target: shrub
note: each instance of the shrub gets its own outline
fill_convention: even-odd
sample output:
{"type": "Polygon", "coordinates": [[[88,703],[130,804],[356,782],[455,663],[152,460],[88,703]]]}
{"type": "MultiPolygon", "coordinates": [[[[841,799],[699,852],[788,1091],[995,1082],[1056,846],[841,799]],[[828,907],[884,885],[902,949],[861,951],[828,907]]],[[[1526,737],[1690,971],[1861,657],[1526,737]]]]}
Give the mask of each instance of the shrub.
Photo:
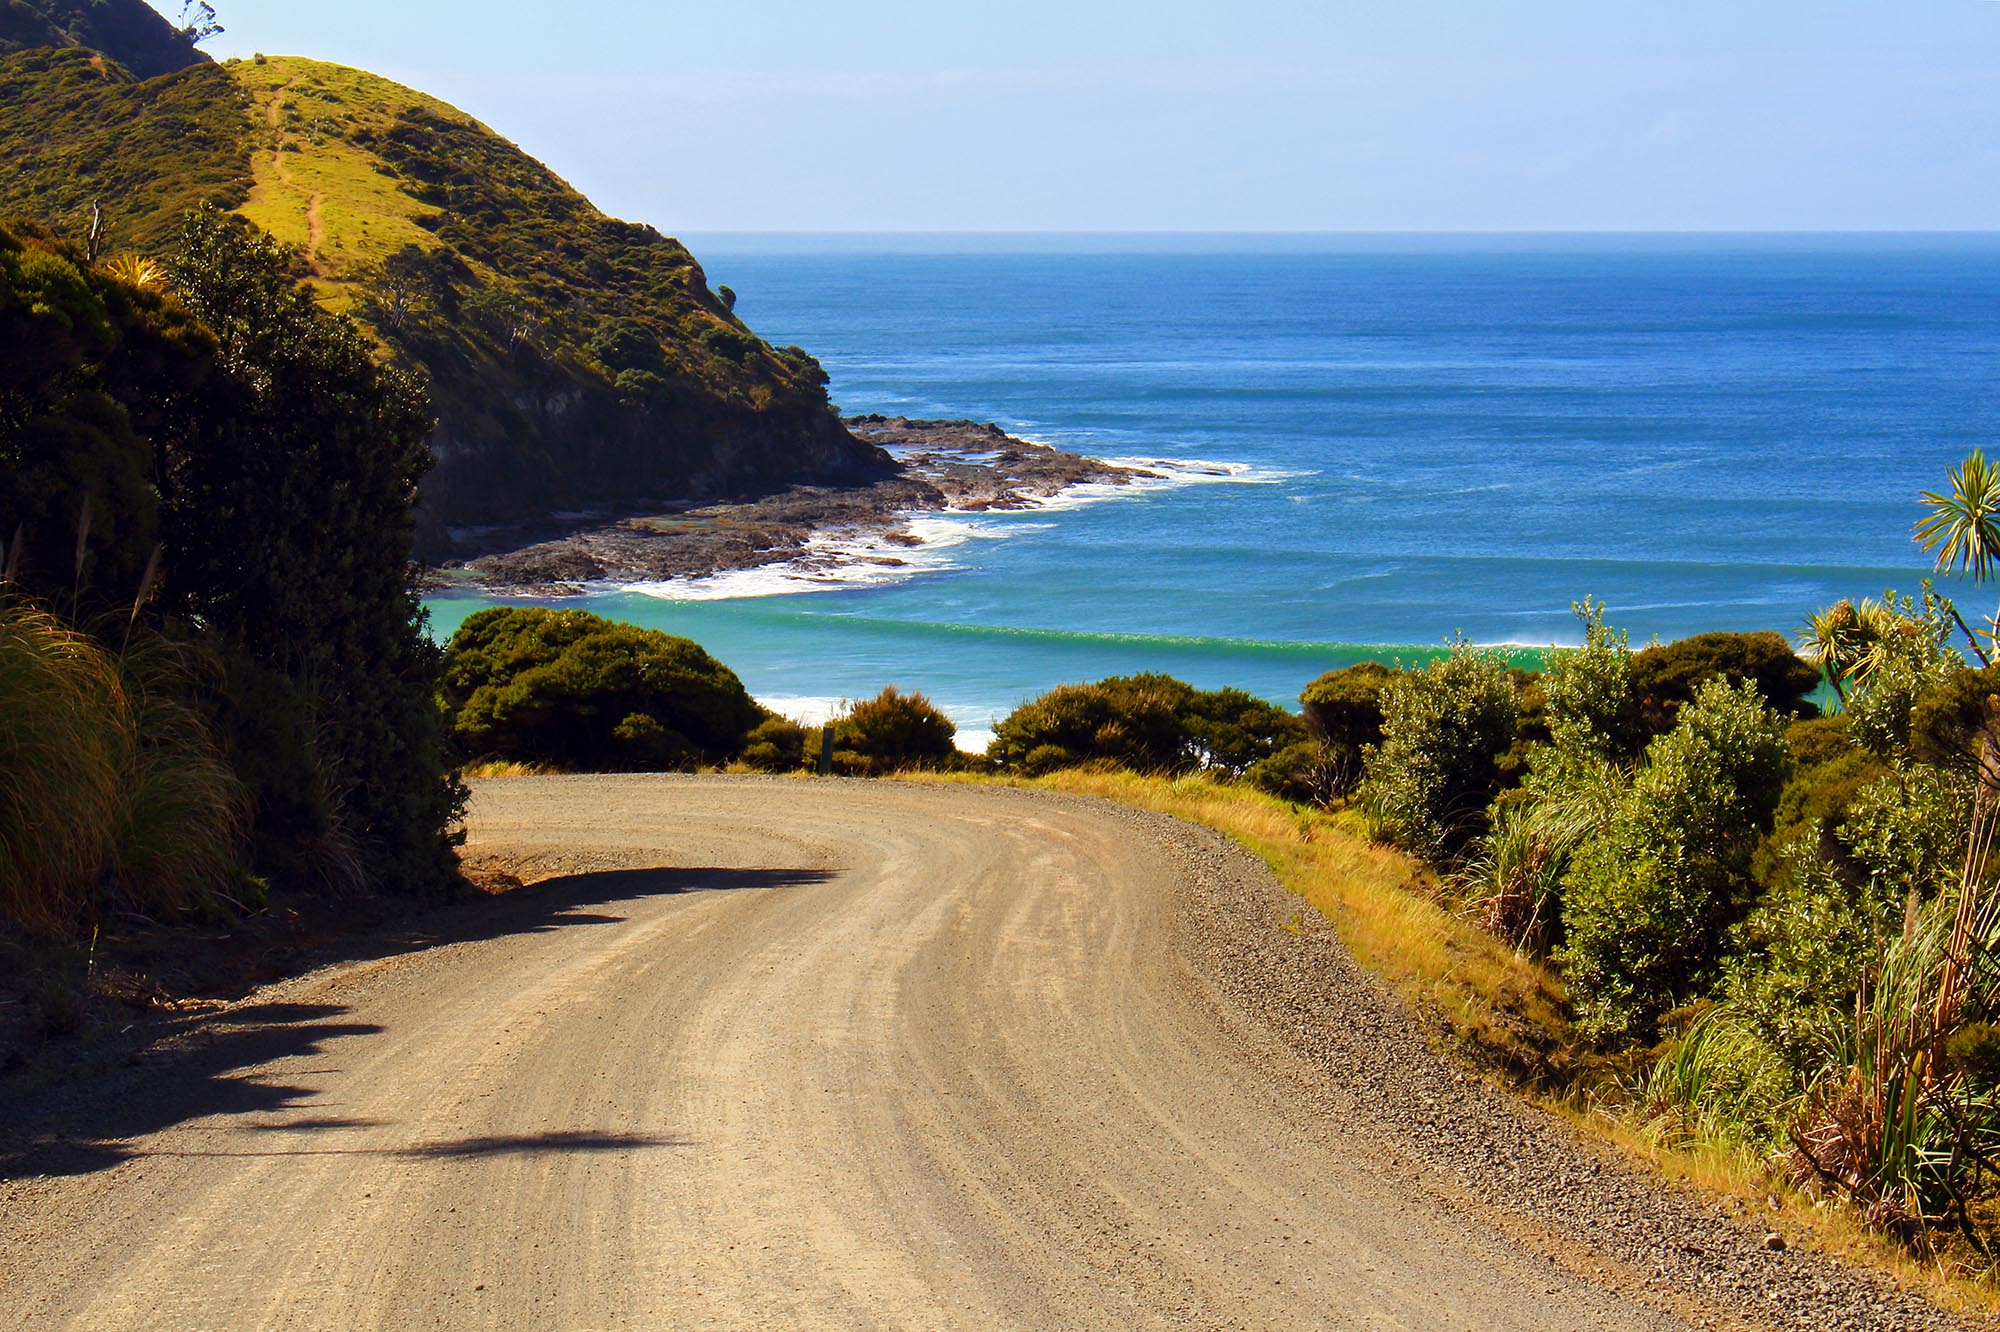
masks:
{"type": "Polygon", "coordinates": [[[1867,627],[1867,649],[1850,677],[1846,709],[1851,737],[1857,745],[1890,762],[1908,759],[1912,722],[1919,699],[1967,675],[1964,657],[1951,645],[1953,609],[1927,586],[1921,604],[1889,591],[1880,603],[1864,602],[1862,618],[1867,627]]]}
{"type": "Polygon", "coordinates": [[[742,750],[746,733],[765,719],[736,676],[691,641],[573,610],[493,608],[471,616],[453,637],[446,653],[442,693],[452,716],[452,734],[466,758],[495,758],[575,770],[670,770],[727,762],[742,750]]]}
{"type": "Polygon", "coordinates": [[[1808,766],[1795,766],[1777,801],[1771,829],[1755,851],[1752,864],[1753,878],[1767,889],[1781,888],[1790,872],[1792,849],[1801,844],[1816,847],[1818,855],[1843,867],[1843,872],[1855,872],[1853,857],[1837,835],[1857,794],[1867,785],[1890,772],[1888,766],[1871,754],[1853,748],[1808,766]]]}
{"type": "Polygon", "coordinates": [[[1018,707],[997,725],[989,753],[1000,766],[1038,773],[1103,759],[1141,773],[1174,773],[1193,767],[1194,759],[1183,718],[1194,692],[1191,686],[1166,675],[1142,674],[1083,684],[1061,685],[1018,707]]]}
{"type": "Polygon", "coordinates": [[[1924,765],[1915,765],[1878,776],[1855,790],[1836,835],[1851,861],[1897,900],[1931,901],[1956,889],[1964,866],[1967,835],[1975,787],[1970,775],[1924,765]]]}
{"type": "Polygon", "coordinates": [[[1728,988],[1735,1005],[1781,1059],[1797,1090],[1817,1071],[1852,1020],[1857,986],[1890,937],[1900,930],[1905,900],[1894,887],[1868,876],[1845,873],[1820,851],[1817,837],[1801,837],[1785,844],[1786,871],[1733,933],[1733,955],[1728,964],[1728,988]]]}
{"type": "Polygon", "coordinates": [[[1307,732],[1299,719],[1278,707],[1239,689],[1227,687],[1213,691],[1191,691],[1183,716],[1198,767],[1221,776],[1240,777],[1260,763],[1266,762],[1286,747],[1304,741],[1307,732]]]}
{"type": "MultiPolygon", "coordinates": [[[[1934,903],[1890,939],[1845,1031],[1832,1068],[1809,1091],[1799,1127],[1792,1133],[1794,1178],[1840,1191],[1863,1207],[1877,1221],[1910,1235],[1926,1225],[1954,1224],[1973,1237],[1971,1206],[2000,1156],[2000,1033],[1993,1025],[2000,1012],[2000,975],[1981,949],[1965,969],[1953,961],[1959,902],[1947,897],[1934,903]]],[[[1990,898],[1972,917],[1972,937],[1989,940],[2000,928],[2000,903],[1990,898]]]]}
{"type": "Polygon", "coordinates": [[[1381,741],[1383,716],[1382,692],[1398,672],[1377,662],[1365,662],[1325,673],[1304,688],[1300,696],[1303,721],[1314,738],[1358,751],[1381,741]]]}
{"type": "Polygon", "coordinates": [[[921,693],[901,693],[891,684],[875,698],[851,704],[845,712],[833,720],[836,770],[852,775],[878,776],[899,771],[944,768],[956,758],[955,725],[921,693]]]}
{"type": "Polygon", "coordinates": [[[1667,1143],[1707,1142],[1769,1148],[1777,1136],[1783,1108],[1793,1091],[1782,1063],[1763,1038],[1751,1015],[1739,1006],[1723,1004],[1702,1010],[1650,1066],[1632,1096],[1635,1109],[1658,1139],[1667,1143]]]}
{"type": "Polygon", "coordinates": [[[746,735],[740,757],[742,762],[760,771],[771,773],[795,772],[806,764],[807,732],[803,726],[786,718],[773,715],[768,716],[746,735]]]}
{"type": "Polygon", "coordinates": [[[1777,714],[1803,717],[1817,711],[1806,699],[1821,684],[1821,672],[1798,657],[1783,636],[1770,630],[1751,633],[1705,633],[1664,645],[1655,644],[1631,656],[1631,669],[1636,702],[1648,734],[1659,735],[1670,730],[1681,707],[1693,699],[1702,684],[1717,677],[1734,682],[1749,681],[1777,714]]]}
{"type": "Polygon", "coordinates": [[[1290,801],[1328,806],[1351,792],[1361,779],[1361,759],[1356,751],[1312,739],[1293,743],[1253,764],[1244,775],[1257,789],[1290,801]]]}
{"type": "Polygon", "coordinates": [[[587,353],[615,375],[625,370],[646,373],[657,377],[666,371],[666,361],[658,338],[644,326],[629,318],[616,317],[603,321],[585,347],[587,353]]]}
{"type": "Polygon", "coordinates": [[[1768,823],[1786,761],[1779,721],[1749,681],[1734,685],[1713,677],[1699,688],[1670,733],[1649,745],[1645,764],[1607,822],[1577,849],[1562,883],[1565,941],[1557,951],[1583,1031],[1595,1036],[1645,1036],[1658,1018],[1709,981],[1724,931],[1742,910],[1754,835],[1768,823]]]}
{"type": "Polygon", "coordinates": [[[1105,763],[1143,773],[1177,774],[1201,769],[1236,778],[1306,735],[1299,721],[1281,709],[1232,687],[1205,692],[1171,676],[1149,673],[1057,687],[1017,707],[997,727],[989,755],[1000,767],[1035,775],[1066,767],[1105,763]]]}
{"type": "Polygon", "coordinates": [[[1909,756],[1920,762],[1967,772],[1977,768],[1984,750],[1989,767],[1997,762],[1990,750],[2000,738],[2000,701],[2000,666],[1980,670],[1954,669],[1920,693],[1912,702],[1908,733],[1909,756]]]}
{"type": "Polygon", "coordinates": [[[1521,949],[1541,955],[1561,941],[1562,883],[1576,850],[1600,831],[1617,807],[1629,780],[1623,769],[1592,755],[1572,756],[1544,747],[1533,752],[1530,771],[1518,800],[1496,802],[1490,831],[1482,838],[1458,881],[1462,891],[1480,907],[1486,929],[1521,949]]]}
{"type": "Polygon", "coordinates": [[[1618,761],[1636,754],[1646,735],[1634,686],[1634,659],[1625,632],[1611,630],[1603,621],[1604,605],[1587,599],[1572,606],[1585,628],[1585,643],[1581,648],[1552,651],[1540,684],[1546,703],[1550,743],[1567,753],[1618,761]]]}
{"type": "Polygon", "coordinates": [[[1431,663],[1425,670],[1398,675],[1383,689],[1383,741],[1368,752],[1363,799],[1375,827],[1384,838],[1412,854],[1434,863],[1450,862],[1484,829],[1486,808],[1498,784],[1496,760],[1509,749],[1514,737],[1518,701],[1503,657],[1461,642],[1445,657],[1431,663]]]}

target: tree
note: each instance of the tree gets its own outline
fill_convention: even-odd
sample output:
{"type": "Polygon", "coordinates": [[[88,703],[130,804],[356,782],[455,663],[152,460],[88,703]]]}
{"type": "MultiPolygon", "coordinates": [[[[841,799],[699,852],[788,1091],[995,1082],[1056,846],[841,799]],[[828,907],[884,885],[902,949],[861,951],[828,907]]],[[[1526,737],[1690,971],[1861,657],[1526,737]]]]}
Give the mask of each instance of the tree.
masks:
{"type": "MultiPolygon", "coordinates": [[[[1913,537],[1928,552],[1935,552],[1938,572],[1961,569],[1982,585],[2000,563],[2000,470],[1990,465],[1977,448],[1956,468],[1946,470],[1951,490],[1945,495],[1925,490],[1921,497],[1931,512],[1916,524],[1913,537]]],[[[1992,665],[1990,655],[1954,610],[1953,615],[1983,665],[1992,665]]],[[[1991,641],[2000,630],[2000,616],[1989,622],[1987,638],[1991,641]]]]}
{"type": "Polygon", "coordinates": [[[1519,702],[1503,656],[1460,641],[1446,657],[1431,662],[1425,670],[1397,675],[1382,692],[1382,742],[1367,752],[1367,777],[1361,796],[1378,832],[1387,840],[1428,862],[1447,863],[1455,861],[1468,843],[1484,831],[1487,807],[1499,784],[1497,760],[1513,743],[1519,702]]]}
{"type": "Polygon", "coordinates": [[[411,893],[442,886],[453,877],[452,833],[464,795],[452,772],[434,695],[440,654],[427,635],[411,557],[416,486],[430,465],[428,404],[421,384],[406,371],[377,364],[373,346],[349,320],[327,316],[292,276],[288,251],[238,220],[207,207],[190,215],[171,270],[176,293],[216,338],[211,371],[198,390],[171,398],[161,420],[162,535],[168,551],[162,603],[217,643],[231,663],[234,749],[260,792],[260,833],[283,831],[333,877],[411,893]]]}
{"type": "Polygon", "coordinates": [[[1796,636],[1795,643],[1803,658],[1815,665],[1832,688],[1842,708],[1847,704],[1846,681],[1860,666],[1866,649],[1868,636],[1863,619],[1851,601],[1843,598],[1832,606],[1813,614],[1796,636]]]}
{"type": "Polygon", "coordinates": [[[226,31],[219,22],[213,5],[204,0],[186,0],[182,8],[179,25],[180,33],[192,44],[197,45],[226,31]]]}
{"type": "Polygon", "coordinates": [[[1582,1030],[1597,1036],[1647,1036],[1660,1016],[1684,1001],[1711,977],[1725,932],[1745,904],[1750,858],[1757,833],[1768,826],[1785,770],[1782,724],[1752,683],[1711,678],[1680,713],[1673,731],[1648,745],[1645,765],[1612,812],[1574,853],[1562,883],[1564,942],[1557,951],[1582,1030]]]}

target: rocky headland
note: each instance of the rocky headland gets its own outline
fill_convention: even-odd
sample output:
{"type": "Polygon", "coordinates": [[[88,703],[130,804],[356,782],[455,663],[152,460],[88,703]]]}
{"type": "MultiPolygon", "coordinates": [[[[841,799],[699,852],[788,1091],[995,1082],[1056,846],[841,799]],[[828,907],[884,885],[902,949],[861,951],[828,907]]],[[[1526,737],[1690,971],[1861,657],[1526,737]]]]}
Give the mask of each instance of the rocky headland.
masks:
{"type": "MultiPolygon", "coordinates": [[[[862,415],[844,422],[855,438],[886,450],[897,466],[890,474],[869,483],[851,486],[798,485],[769,496],[738,502],[645,504],[623,512],[574,513],[532,522],[454,532],[456,553],[433,573],[436,586],[478,586],[487,590],[549,596],[579,594],[591,585],[661,582],[780,565],[803,570],[854,562],[841,548],[867,543],[915,549],[924,543],[909,525],[926,514],[1028,509],[1082,484],[1123,486],[1160,476],[1012,437],[993,424],[862,415]]],[[[886,566],[900,563],[893,554],[874,554],[866,559],[886,566]]]]}

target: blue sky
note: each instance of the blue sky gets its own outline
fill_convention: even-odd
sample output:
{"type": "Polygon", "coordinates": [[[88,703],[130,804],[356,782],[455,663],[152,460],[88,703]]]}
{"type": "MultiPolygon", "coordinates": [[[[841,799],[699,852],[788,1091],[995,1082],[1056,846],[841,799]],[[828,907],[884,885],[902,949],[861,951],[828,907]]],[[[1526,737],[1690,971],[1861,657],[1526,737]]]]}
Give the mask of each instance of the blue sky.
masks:
{"type": "Polygon", "coordinates": [[[1236,0],[934,0],[707,0],[691,3],[350,0],[214,0],[228,32],[208,45],[216,55],[303,54],[367,67],[454,102],[535,153],[611,212],[685,233],[743,230],[1989,230],[2000,224],[2000,4],[1987,0],[1236,0]]]}

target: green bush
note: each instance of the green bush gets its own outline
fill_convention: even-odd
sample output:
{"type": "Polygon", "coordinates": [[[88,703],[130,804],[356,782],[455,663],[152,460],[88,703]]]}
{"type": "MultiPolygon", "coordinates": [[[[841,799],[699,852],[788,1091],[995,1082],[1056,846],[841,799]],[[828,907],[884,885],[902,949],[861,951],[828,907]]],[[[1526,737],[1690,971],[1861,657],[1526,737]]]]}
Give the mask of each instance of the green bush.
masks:
{"type": "Polygon", "coordinates": [[[691,641],[573,610],[492,607],[467,619],[446,650],[442,695],[451,715],[452,735],[466,759],[494,758],[575,770],[671,770],[726,763],[743,751],[746,735],[766,718],[735,675],[691,641]]]}
{"type": "Polygon", "coordinates": [[[1540,685],[1546,702],[1550,743],[1567,754],[1619,761],[1632,757],[1644,742],[1645,732],[1635,685],[1635,664],[1626,633],[1612,630],[1603,622],[1604,605],[1587,599],[1572,606],[1585,628],[1585,644],[1580,648],[1551,651],[1540,685]]]}
{"type": "Polygon", "coordinates": [[[1857,986],[1890,937],[1901,929],[1906,899],[1893,885],[1867,875],[1844,872],[1820,851],[1817,836],[1795,838],[1784,845],[1785,872],[1733,933],[1727,985],[1735,1006],[1783,1061],[1797,1090],[1804,1087],[1852,1023],[1857,986]]]}
{"type": "Polygon", "coordinates": [[[1810,716],[1817,710],[1806,698],[1821,685],[1821,672],[1797,656],[1783,636],[1770,630],[1751,633],[1705,633],[1664,645],[1654,645],[1632,655],[1631,670],[1637,705],[1647,733],[1656,736],[1670,730],[1681,707],[1693,699],[1702,684],[1714,678],[1751,682],[1773,710],[1784,716],[1810,716]]]}
{"type": "Polygon", "coordinates": [[[848,775],[875,776],[910,770],[937,770],[951,765],[957,756],[955,724],[921,693],[902,693],[892,684],[873,699],[853,703],[833,721],[836,770],[848,775]]]}
{"type": "Polygon", "coordinates": [[[1847,752],[1807,766],[1796,766],[1779,795],[1770,832],[1762,841],[1753,856],[1752,873],[1755,881],[1769,890],[1781,887],[1789,874],[1794,847],[1803,844],[1817,848],[1819,856],[1853,869],[1853,858],[1835,832],[1845,822],[1856,795],[1869,784],[1892,770],[1872,754],[1850,748],[1847,752]]]}
{"type": "MultiPolygon", "coordinates": [[[[1880,603],[1864,603],[1869,645],[1848,686],[1846,713],[1853,742],[1889,762],[1909,760],[1913,718],[1920,698],[1948,688],[1968,674],[1964,657],[1951,644],[1953,613],[1948,603],[1926,586],[1921,603],[1888,591],[1880,603]]],[[[1949,708],[1940,710],[1933,723],[1948,723],[1949,708]]]]}
{"type": "Polygon", "coordinates": [[[1035,775],[1066,767],[1106,763],[1137,772],[1175,774],[1204,769],[1235,778],[1306,736],[1300,721],[1281,709],[1234,688],[1204,691],[1164,674],[1142,674],[1057,687],[1019,706],[997,726],[989,755],[1000,768],[1035,775]]]}
{"type": "Polygon", "coordinates": [[[1289,746],[1304,741],[1307,732],[1299,719],[1282,709],[1239,689],[1229,687],[1208,691],[1193,691],[1183,716],[1198,767],[1221,776],[1240,777],[1289,746]]]}
{"type": "Polygon", "coordinates": [[[782,774],[798,770],[806,764],[807,730],[799,724],[784,717],[769,715],[746,735],[740,760],[749,766],[763,772],[782,774]]]}
{"type": "Polygon", "coordinates": [[[1720,1004],[1700,1011],[1680,1034],[1668,1041],[1635,1090],[1633,1106],[1657,1139],[1666,1143],[1719,1143],[1767,1150],[1778,1141],[1783,1110],[1794,1091],[1782,1062],[1763,1037],[1751,1014],[1735,1004],[1720,1004]]]}
{"type": "Polygon", "coordinates": [[[1258,789],[1294,802],[1328,806],[1351,792],[1361,778],[1361,760],[1357,751],[1315,740],[1298,741],[1254,763],[1243,776],[1258,789]]]}
{"type": "Polygon", "coordinates": [[[1184,717],[1194,693],[1193,687],[1166,675],[1144,674],[1110,678],[1091,684],[1061,685],[1019,706],[998,724],[989,754],[1003,768],[1039,773],[1101,760],[1142,773],[1174,773],[1193,768],[1195,761],[1184,717]]]}
{"type": "Polygon", "coordinates": [[[1300,696],[1303,721],[1314,738],[1357,751],[1381,741],[1383,716],[1382,693],[1398,672],[1377,662],[1365,662],[1325,673],[1304,688],[1300,696]]]}
{"type": "Polygon", "coordinates": [[[1562,883],[1565,941],[1557,951],[1582,1030],[1597,1038],[1647,1036],[1660,1016],[1700,990],[1712,977],[1724,933],[1745,907],[1751,850],[1777,799],[1786,760],[1780,722],[1752,683],[1712,678],[1700,686],[1669,734],[1649,744],[1644,766],[1605,825],[1577,849],[1562,883]]]}
{"type": "Polygon", "coordinates": [[[1486,929],[1519,948],[1542,955],[1561,942],[1562,884],[1576,850],[1598,833],[1617,809],[1630,780],[1625,768],[1590,753],[1572,754],[1545,745],[1530,752],[1530,769],[1521,788],[1495,804],[1490,831],[1478,842],[1458,880],[1461,893],[1480,909],[1486,929]]]}
{"type": "Polygon", "coordinates": [[[1397,675],[1382,691],[1382,741],[1367,752],[1363,803],[1378,836],[1431,863],[1449,863],[1485,829],[1487,806],[1498,786],[1497,760],[1513,743],[1519,702],[1503,656],[1461,642],[1445,657],[1432,662],[1425,670],[1397,675]]]}
{"type": "MultiPolygon", "coordinates": [[[[1980,670],[1956,669],[1921,692],[1912,703],[1908,736],[1910,756],[1920,762],[1963,772],[1973,772],[1979,764],[1982,747],[1991,747],[2000,737],[2000,685],[2000,666],[1980,670]]],[[[2000,762],[1989,755],[1988,763],[2000,762]]]]}

